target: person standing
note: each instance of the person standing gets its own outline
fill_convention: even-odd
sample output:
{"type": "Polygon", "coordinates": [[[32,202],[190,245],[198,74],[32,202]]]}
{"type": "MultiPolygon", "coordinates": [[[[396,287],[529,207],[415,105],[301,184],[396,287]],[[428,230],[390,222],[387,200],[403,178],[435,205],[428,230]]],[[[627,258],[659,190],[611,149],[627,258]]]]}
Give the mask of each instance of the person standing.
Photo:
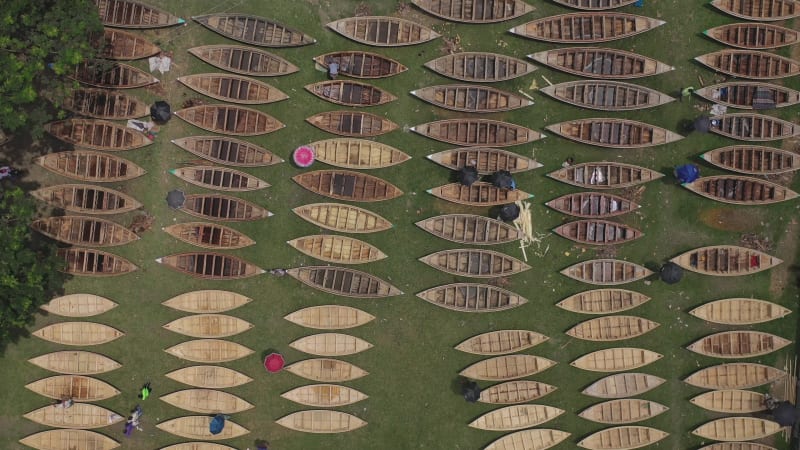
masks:
{"type": "Polygon", "coordinates": [[[151,384],[148,380],[142,387],[139,395],[138,396],[140,399],[145,400],[148,398],[152,391],[151,386],[151,384]]]}

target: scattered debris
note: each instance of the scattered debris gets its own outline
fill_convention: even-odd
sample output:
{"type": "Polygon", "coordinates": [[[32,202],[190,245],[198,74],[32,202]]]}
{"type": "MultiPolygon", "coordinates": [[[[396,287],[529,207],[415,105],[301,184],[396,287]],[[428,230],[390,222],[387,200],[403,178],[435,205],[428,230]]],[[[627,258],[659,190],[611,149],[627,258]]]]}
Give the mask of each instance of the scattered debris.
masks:
{"type": "Polygon", "coordinates": [[[154,215],[145,214],[141,214],[134,217],[131,223],[128,228],[136,234],[140,234],[151,229],[154,223],[155,219],[154,215]]]}
{"type": "Polygon", "coordinates": [[[463,49],[461,45],[461,40],[460,35],[456,35],[454,38],[443,37],[444,46],[441,49],[442,53],[451,54],[463,52],[463,49]]]}
{"type": "Polygon", "coordinates": [[[769,238],[752,233],[746,233],[741,236],[740,241],[740,245],[744,247],[754,249],[762,252],[769,253],[772,249],[773,245],[769,238]]]}
{"type": "Polygon", "coordinates": [[[355,9],[355,16],[369,16],[373,15],[372,12],[371,8],[368,2],[362,2],[357,5],[355,9]]]}

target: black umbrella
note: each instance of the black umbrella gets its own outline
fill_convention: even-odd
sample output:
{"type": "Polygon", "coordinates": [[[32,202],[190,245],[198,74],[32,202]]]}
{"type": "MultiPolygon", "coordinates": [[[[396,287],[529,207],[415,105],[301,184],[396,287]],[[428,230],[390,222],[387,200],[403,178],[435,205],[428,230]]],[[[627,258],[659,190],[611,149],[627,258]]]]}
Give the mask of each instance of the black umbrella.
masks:
{"type": "Polygon", "coordinates": [[[504,205],[500,208],[499,215],[499,219],[508,222],[512,221],[518,218],[520,214],[520,207],[513,203],[508,204],[504,205]]]}
{"type": "Polygon", "coordinates": [[[678,282],[682,279],[683,273],[683,269],[675,263],[669,262],[662,266],[660,272],[660,276],[661,280],[668,284],[674,284],[678,282]]]}
{"type": "Polygon", "coordinates": [[[776,422],[783,426],[793,426],[800,418],[800,411],[788,401],[783,401],[778,404],[777,407],[770,411],[776,422]]]}
{"type": "Polygon", "coordinates": [[[473,381],[470,381],[463,384],[462,391],[463,396],[466,401],[472,403],[476,402],[479,399],[481,390],[477,383],[473,381]]]}
{"type": "Polygon", "coordinates": [[[166,102],[162,101],[158,101],[150,107],[151,116],[152,120],[157,123],[165,123],[170,120],[171,116],[171,109],[170,105],[166,102]]]}
{"type": "Polygon", "coordinates": [[[459,171],[458,175],[458,179],[460,183],[466,186],[470,186],[479,179],[479,175],[477,169],[473,166],[465,166],[459,171]]]}
{"type": "Polygon", "coordinates": [[[693,121],[693,129],[698,132],[703,133],[708,133],[711,127],[711,121],[709,116],[705,115],[701,115],[693,121]]]}
{"type": "Polygon", "coordinates": [[[492,176],[492,181],[495,186],[502,189],[510,189],[512,190],[516,188],[516,184],[511,173],[506,170],[501,170],[496,172],[492,176]]]}
{"type": "Polygon", "coordinates": [[[183,206],[185,202],[185,192],[178,190],[173,190],[168,193],[166,199],[167,203],[170,207],[175,209],[179,208],[183,206]]]}

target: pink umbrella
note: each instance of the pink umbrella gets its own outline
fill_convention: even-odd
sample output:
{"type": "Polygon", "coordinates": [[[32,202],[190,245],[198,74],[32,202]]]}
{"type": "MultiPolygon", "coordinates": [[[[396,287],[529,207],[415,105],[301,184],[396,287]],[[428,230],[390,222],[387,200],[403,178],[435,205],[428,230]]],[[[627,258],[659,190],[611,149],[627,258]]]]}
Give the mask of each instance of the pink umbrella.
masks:
{"type": "Polygon", "coordinates": [[[306,146],[299,146],[293,153],[293,161],[297,166],[305,168],[310,166],[314,163],[315,159],[315,153],[313,148],[306,146]]]}
{"type": "Polygon", "coordinates": [[[267,371],[271,373],[275,373],[281,371],[285,364],[285,359],[281,354],[277,353],[272,353],[265,357],[264,366],[267,371]]]}

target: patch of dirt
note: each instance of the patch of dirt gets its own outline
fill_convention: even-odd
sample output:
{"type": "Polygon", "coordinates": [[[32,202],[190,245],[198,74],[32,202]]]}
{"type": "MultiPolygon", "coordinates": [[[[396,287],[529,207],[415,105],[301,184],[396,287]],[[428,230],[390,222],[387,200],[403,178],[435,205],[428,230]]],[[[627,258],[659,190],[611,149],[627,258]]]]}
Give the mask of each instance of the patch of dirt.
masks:
{"type": "Polygon", "coordinates": [[[724,208],[713,208],[702,211],[698,218],[702,223],[711,228],[726,231],[742,232],[755,231],[761,228],[763,222],[766,218],[766,213],[762,210],[747,210],[724,208]]]}
{"type": "Polygon", "coordinates": [[[151,215],[147,214],[141,214],[134,217],[131,224],[128,228],[136,234],[140,234],[151,229],[155,221],[155,217],[151,215]]]}
{"type": "Polygon", "coordinates": [[[451,54],[463,52],[463,48],[461,45],[461,39],[459,35],[454,36],[456,37],[451,38],[447,37],[443,37],[444,45],[440,49],[441,53],[446,54],[451,54]]]}
{"type": "Polygon", "coordinates": [[[780,296],[788,285],[792,280],[793,270],[796,270],[796,263],[798,252],[798,233],[800,233],[800,223],[797,218],[793,218],[786,226],[786,229],[782,239],[777,243],[775,252],[772,254],[785,262],[773,268],[770,272],[770,295],[774,297],[780,296]]]}
{"type": "Polygon", "coordinates": [[[372,12],[370,5],[366,2],[362,2],[356,6],[354,16],[369,16],[373,15],[372,12]]]}

